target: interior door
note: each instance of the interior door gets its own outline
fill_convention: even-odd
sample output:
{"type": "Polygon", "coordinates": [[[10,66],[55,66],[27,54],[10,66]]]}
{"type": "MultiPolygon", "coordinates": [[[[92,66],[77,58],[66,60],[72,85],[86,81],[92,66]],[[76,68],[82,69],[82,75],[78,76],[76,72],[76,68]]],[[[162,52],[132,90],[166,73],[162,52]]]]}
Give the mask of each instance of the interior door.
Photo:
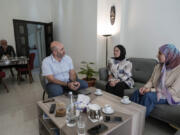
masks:
{"type": "Polygon", "coordinates": [[[17,56],[27,56],[28,58],[29,54],[28,35],[27,26],[26,22],[25,22],[18,20],[13,20],[14,30],[15,38],[16,46],[16,50],[17,56]]]}
{"type": "Polygon", "coordinates": [[[50,23],[45,24],[45,35],[46,49],[46,56],[49,56],[51,54],[50,45],[50,44],[53,40],[53,23],[52,22],[50,23]]]}

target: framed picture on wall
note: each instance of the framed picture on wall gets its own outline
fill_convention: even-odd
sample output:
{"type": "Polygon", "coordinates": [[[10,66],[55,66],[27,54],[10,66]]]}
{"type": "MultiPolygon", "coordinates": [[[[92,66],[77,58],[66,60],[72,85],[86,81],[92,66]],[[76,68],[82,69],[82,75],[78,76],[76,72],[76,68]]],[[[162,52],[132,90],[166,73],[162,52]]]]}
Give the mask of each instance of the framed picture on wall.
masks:
{"type": "Polygon", "coordinates": [[[111,25],[114,25],[115,21],[116,13],[115,5],[113,5],[112,7],[111,5],[110,12],[110,19],[111,25]]]}

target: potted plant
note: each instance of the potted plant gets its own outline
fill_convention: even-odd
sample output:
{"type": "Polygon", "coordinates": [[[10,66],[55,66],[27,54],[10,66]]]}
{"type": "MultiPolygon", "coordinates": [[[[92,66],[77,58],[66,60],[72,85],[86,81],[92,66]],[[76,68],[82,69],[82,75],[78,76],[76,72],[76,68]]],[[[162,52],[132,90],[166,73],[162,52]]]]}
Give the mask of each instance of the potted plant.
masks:
{"type": "Polygon", "coordinates": [[[92,62],[87,62],[83,61],[81,62],[82,66],[80,68],[80,72],[77,73],[85,75],[85,78],[82,79],[88,82],[88,86],[91,87],[89,86],[94,86],[95,84],[96,79],[94,77],[98,72],[93,69],[92,66],[94,63],[92,62]]]}

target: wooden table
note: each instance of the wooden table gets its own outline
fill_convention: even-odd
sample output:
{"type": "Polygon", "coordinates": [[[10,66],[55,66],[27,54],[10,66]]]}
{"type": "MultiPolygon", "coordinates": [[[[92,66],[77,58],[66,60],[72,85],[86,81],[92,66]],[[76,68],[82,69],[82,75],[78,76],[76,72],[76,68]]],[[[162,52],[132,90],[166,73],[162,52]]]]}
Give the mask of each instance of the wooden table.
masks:
{"type": "Polygon", "coordinates": [[[21,56],[23,57],[10,57],[9,59],[5,60],[1,59],[0,62],[0,70],[6,69],[9,68],[12,75],[14,78],[14,74],[12,68],[22,68],[20,67],[24,68],[22,67],[27,67],[28,62],[29,58],[25,57],[21,56]],[[9,61],[8,62],[8,63],[5,62],[9,61]]]}
{"type": "MultiPolygon", "coordinates": [[[[105,104],[110,104],[115,111],[114,115],[121,116],[123,120],[121,123],[107,123],[101,122],[104,123],[107,127],[108,125],[108,130],[105,132],[101,134],[106,135],[141,135],[143,134],[145,118],[145,107],[142,106],[134,103],[132,103],[128,105],[122,104],[120,101],[121,98],[108,93],[104,91],[102,96],[95,96],[94,94],[95,88],[92,87],[90,88],[92,92],[90,96],[91,100],[91,103],[99,104],[102,108],[105,104]]],[[[43,112],[47,114],[50,119],[50,120],[47,121],[51,121],[51,127],[53,124],[58,128],[59,128],[61,135],[77,135],[77,127],[75,127],[71,128],[66,126],[65,117],[55,117],[55,114],[49,114],[49,110],[50,106],[53,103],[42,103],[42,101],[40,101],[36,104],[38,104],[39,116],[39,120],[40,134],[45,134],[44,131],[46,130],[50,133],[48,134],[53,134],[53,132],[47,128],[46,123],[42,118],[42,116],[43,112]],[[41,130],[42,127],[45,130],[41,130]]],[[[55,102],[62,102],[66,104],[66,106],[69,101],[69,99],[65,96],[64,95],[55,98],[55,102]]],[[[93,123],[88,119],[87,118],[86,125],[86,130],[94,126],[99,123],[93,123]]]]}

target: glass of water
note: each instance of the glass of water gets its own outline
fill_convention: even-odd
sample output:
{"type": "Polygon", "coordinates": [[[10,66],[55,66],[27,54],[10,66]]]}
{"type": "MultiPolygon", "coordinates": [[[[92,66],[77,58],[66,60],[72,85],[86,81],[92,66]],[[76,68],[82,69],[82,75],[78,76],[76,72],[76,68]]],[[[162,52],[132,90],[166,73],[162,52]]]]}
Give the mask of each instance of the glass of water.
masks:
{"type": "Polygon", "coordinates": [[[86,125],[85,124],[85,120],[83,116],[81,115],[80,115],[78,120],[77,123],[77,129],[78,135],[86,135],[85,127],[86,125]]]}

